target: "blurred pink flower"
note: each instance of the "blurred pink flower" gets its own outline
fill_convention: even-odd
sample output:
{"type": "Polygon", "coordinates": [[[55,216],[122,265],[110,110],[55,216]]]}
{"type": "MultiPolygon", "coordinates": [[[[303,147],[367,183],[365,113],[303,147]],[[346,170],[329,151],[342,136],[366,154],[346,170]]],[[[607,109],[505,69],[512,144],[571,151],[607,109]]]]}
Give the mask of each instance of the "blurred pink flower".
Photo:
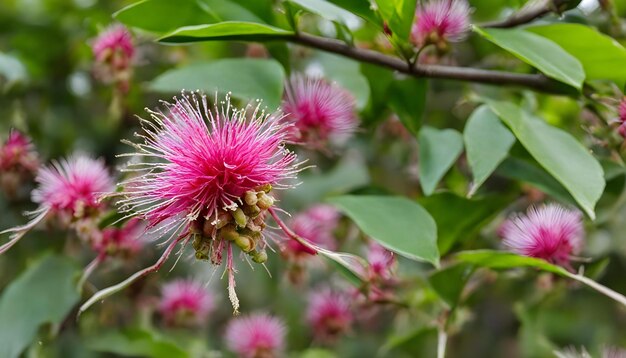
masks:
{"type": "Polygon", "coordinates": [[[315,290],[309,297],[309,303],[306,315],[307,319],[313,330],[315,336],[320,339],[328,341],[332,341],[349,330],[353,320],[353,316],[350,307],[349,298],[344,292],[335,292],[328,288],[324,288],[319,290],[315,290]]]}
{"type": "Polygon", "coordinates": [[[623,97],[618,106],[619,122],[620,124],[618,128],[618,132],[622,137],[626,138],[626,97],[623,97]]]}
{"type": "Polygon", "coordinates": [[[93,53],[96,59],[95,73],[98,78],[106,83],[116,82],[121,89],[126,91],[130,80],[132,63],[135,53],[135,46],[134,46],[131,33],[122,25],[116,24],[110,26],[99,34],[92,44],[93,53]]]}
{"type": "Polygon", "coordinates": [[[285,86],[285,93],[283,103],[283,109],[287,115],[286,120],[295,125],[289,139],[297,143],[301,143],[316,149],[323,149],[329,141],[340,144],[351,136],[358,126],[358,121],[355,115],[355,100],[349,92],[334,83],[329,83],[325,79],[305,77],[301,75],[293,75],[285,86]]]}
{"type": "Polygon", "coordinates": [[[98,212],[102,205],[99,200],[102,195],[110,193],[114,188],[113,180],[109,174],[103,160],[95,160],[83,154],[77,154],[59,162],[54,162],[52,166],[40,168],[36,180],[39,184],[38,188],[33,191],[32,198],[34,202],[39,203],[41,207],[55,212],[68,214],[76,218],[80,218],[93,215],[98,212]]]}
{"type": "Polygon", "coordinates": [[[104,229],[98,240],[96,240],[93,244],[95,251],[102,255],[111,256],[116,256],[129,257],[135,255],[142,249],[144,242],[141,237],[145,232],[145,227],[142,221],[137,218],[132,218],[121,227],[109,227],[104,229]]]}
{"type": "Polygon", "coordinates": [[[518,254],[543,259],[552,263],[568,267],[571,256],[579,253],[582,247],[584,231],[581,214],[577,211],[569,210],[555,204],[551,204],[537,208],[533,207],[529,208],[526,215],[513,216],[499,228],[499,232],[503,239],[503,243],[512,251],[518,254]]]}
{"type": "Polygon", "coordinates": [[[225,338],[226,344],[229,349],[244,358],[270,358],[279,357],[284,349],[285,343],[286,327],[283,321],[278,318],[262,313],[258,313],[235,318],[231,320],[226,329],[225,338]]]}
{"type": "Polygon", "coordinates": [[[10,171],[29,172],[33,173],[36,172],[39,165],[38,157],[34,147],[29,137],[16,130],[11,130],[8,139],[0,148],[0,173],[10,171]]]}
{"type": "Polygon", "coordinates": [[[417,46],[422,47],[430,44],[434,44],[441,50],[447,49],[447,42],[454,42],[462,40],[470,29],[470,9],[466,0],[432,0],[425,3],[418,3],[415,16],[415,21],[412,27],[411,34],[411,39],[417,46]]]}
{"type": "MultiPolygon", "coordinates": [[[[318,246],[331,250],[335,250],[337,246],[333,234],[338,225],[340,214],[333,206],[324,204],[319,204],[311,207],[307,210],[297,215],[295,215],[291,223],[291,228],[297,235],[318,246]]],[[[287,255],[301,256],[303,254],[313,255],[317,253],[294,240],[287,240],[285,248],[287,255]]]]}
{"type": "Polygon", "coordinates": [[[187,326],[192,325],[199,325],[205,323],[210,313],[214,310],[215,306],[214,297],[203,285],[198,282],[191,280],[179,279],[168,283],[163,286],[161,292],[161,300],[159,305],[159,309],[167,324],[187,326]]]}
{"type": "Polygon", "coordinates": [[[367,247],[367,261],[369,264],[369,274],[371,279],[386,281],[393,279],[396,263],[396,259],[393,253],[382,246],[374,242],[370,242],[367,247]]]}

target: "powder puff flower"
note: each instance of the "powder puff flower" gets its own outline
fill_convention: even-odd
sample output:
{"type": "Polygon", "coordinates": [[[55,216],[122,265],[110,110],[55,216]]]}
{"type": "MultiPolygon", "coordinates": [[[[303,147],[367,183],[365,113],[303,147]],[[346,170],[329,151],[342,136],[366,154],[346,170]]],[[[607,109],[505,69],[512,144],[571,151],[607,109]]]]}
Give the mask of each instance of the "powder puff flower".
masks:
{"type": "Polygon", "coordinates": [[[512,251],[521,255],[543,259],[552,263],[568,267],[571,256],[579,253],[582,247],[584,232],[581,214],[577,211],[568,210],[556,204],[550,204],[539,208],[531,207],[525,215],[514,216],[507,221],[499,228],[499,232],[503,239],[503,243],[512,251]]]}
{"type": "Polygon", "coordinates": [[[1,254],[12,246],[28,231],[50,214],[55,215],[61,219],[70,223],[83,219],[96,216],[101,212],[102,206],[99,199],[103,194],[111,192],[114,187],[113,181],[107,170],[103,161],[93,159],[81,153],[59,162],[54,162],[51,166],[40,168],[35,180],[39,185],[32,193],[32,200],[39,204],[39,208],[32,213],[37,216],[26,225],[6,230],[1,233],[13,232],[12,240],[0,247],[1,254]]]}
{"type": "Polygon", "coordinates": [[[369,273],[370,279],[381,281],[388,281],[393,279],[395,267],[397,263],[394,254],[377,243],[371,242],[367,247],[367,261],[369,264],[369,273]]]}
{"type": "Polygon", "coordinates": [[[93,243],[93,247],[95,251],[102,255],[128,257],[135,255],[140,251],[144,243],[140,238],[144,234],[145,230],[144,224],[137,218],[132,218],[121,227],[109,227],[102,230],[102,233],[98,240],[93,243]]]}
{"type": "MultiPolygon", "coordinates": [[[[229,95],[225,101],[219,102],[216,94],[214,105],[210,107],[204,95],[183,93],[181,98],[171,103],[164,102],[162,111],[149,111],[151,119],[141,119],[144,132],[141,143],[130,143],[138,151],[129,155],[146,159],[140,163],[130,162],[128,170],[137,174],[122,184],[124,188],[119,201],[122,210],[147,220],[149,232],[163,236],[168,231],[172,233],[163,255],[154,265],[139,272],[117,286],[121,289],[138,277],[157,270],[169,256],[177,243],[192,242],[196,258],[220,265],[225,252],[228,277],[229,297],[236,313],[239,304],[235,291],[233,252],[234,247],[249,255],[254,262],[261,263],[267,261],[265,226],[264,220],[268,212],[273,215],[274,200],[271,190],[289,188],[285,181],[295,178],[299,170],[295,154],[286,150],[283,145],[290,125],[282,122],[280,114],[266,114],[258,105],[251,114],[249,110],[231,107],[229,95]]],[[[100,298],[100,294],[107,295],[116,291],[105,289],[85,303],[83,310],[100,298]]]]}
{"type": "Polygon", "coordinates": [[[270,358],[279,357],[284,349],[285,343],[286,327],[284,323],[281,319],[262,313],[257,313],[246,316],[238,317],[231,320],[226,329],[225,336],[225,342],[228,348],[239,356],[245,358],[270,358]]]}
{"type": "MultiPolygon", "coordinates": [[[[336,250],[336,243],[333,234],[338,225],[340,214],[333,206],[324,204],[318,204],[295,216],[291,222],[291,227],[295,234],[315,245],[331,250],[336,250]]],[[[286,244],[285,251],[288,256],[300,257],[303,255],[311,255],[317,253],[311,249],[294,240],[289,240],[286,244]]]]}
{"type": "Polygon", "coordinates": [[[411,34],[411,39],[416,46],[422,47],[433,43],[440,51],[445,51],[448,47],[448,42],[454,42],[462,40],[470,28],[470,18],[469,20],[470,9],[466,0],[432,0],[425,3],[418,4],[415,15],[415,21],[412,27],[411,34]]]}
{"type": "Polygon", "coordinates": [[[170,325],[180,325],[184,326],[193,325],[199,325],[205,322],[210,312],[214,310],[215,306],[214,298],[210,292],[201,284],[195,281],[190,280],[178,279],[163,286],[161,292],[161,298],[159,306],[159,310],[166,323],[170,325]]]}
{"type": "Polygon", "coordinates": [[[96,61],[95,73],[97,77],[106,83],[116,82],[123,89],[127,89],[129,79],[131,74],[130,70],[135,51],[131,33],[123,25],[111,25],[101,33],[92,43],[92,48],[96,61]]]}
{"type": "Polygon", "coordinates": [[[347,140],[355,131],[358,125],[358,121],[355,115],[355,100],[349,92],[334,83],[330,83],[321,78],[311,78],[293,74],[285,86],[285,93],[283,103],[283,109],[287,115],[286,120],[295,125],[289,139],[294,142],[304,144],[316,149],[323,149],[328,142],[341,143],[347,140]]]}
{"type": "Polygon", "coordinates": [[[316,337],[323,340],[332,341],[350,329],[353,320],[353,316],[350,307],[348,296],[342,292],[335,292],[328,288],[324,288],[316,291],[310,295],[306,316],[307,320],[311,326],[316,337]]]}
{"type": "Polygon", "coordinates": [[[11,130],[7,140],[0,148],[0,185],[8,196],[14,195],[19,185],[27,179],[32,177],[39,167],[39,161],[38,156],[31,141],[28,137],[16,130],[11,130]]]}

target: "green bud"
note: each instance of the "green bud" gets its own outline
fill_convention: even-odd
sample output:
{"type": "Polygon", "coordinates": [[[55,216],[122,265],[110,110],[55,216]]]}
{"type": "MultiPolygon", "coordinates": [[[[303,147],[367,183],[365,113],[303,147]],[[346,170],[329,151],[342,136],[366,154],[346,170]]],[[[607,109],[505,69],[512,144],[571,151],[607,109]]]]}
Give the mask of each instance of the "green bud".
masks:
{"type": "Polygon", "coordinates": [[[257,202],[257,197],[256,192],[252,191],[248,191],[245,193],[244,200],[247,205],[254,206],[257,202]]]}
{"type": "Polygon", "coordinates": [[[261,191],[267,193],[269,193],[272,189],[272,188],[271,184],[266,184],[259,186],[255,188],[257,191],[261,191]]]}
{"type": "Polygon", "coordinates": [[[235,239],[235,244],[243,251],[247,253],[253,250],[256,245],[254,240],[251,237],[242,235],[235,239]]]}
{"type": "Polygon", "coordinates": [[[229,225],[219,230],[219,237],[224,240],[231,241],[232,241],[236,240],[239,236],[239,235],[234,226],[235,225],[229,225]]]}
{"type": "Polygon", "coordinates": [[[263,249],[263,250],[258,251],[254,251],[252,254],[252,260],[256,263],[262,264],[263,263],[267,261],[268,257],[266,250],[263,249]]]}
{"type": "Polygon", "coordinates": [[[260,214],[261,210],[257,205],[252,205],[248,206],[245,206],[243,212],[250,217],[254,218],[260,214]]]}
{"type": "Polygon", "coordinates": [[[258,199],[258,201],[257,206],[262,209],[264,210],[268,209],[272,206],[274,202],[274,198],[271,196],[267,195],[263,193],[258,199]]]}
{"type": "Polygon", "coordinates": [[[198,251],[196,251],[195,255],[196,259],[206,261],[204,260],[208,260],[208,255],[205,253],[198,251]]]}
{"type": "Polygon", "coordinates": [[[231,214],[237,225],[237,226],[241,227],[245,227],[247,222],[247,218],[245,214],[241,208],[237,208],[236,210],[231,213],[231,214]]]}

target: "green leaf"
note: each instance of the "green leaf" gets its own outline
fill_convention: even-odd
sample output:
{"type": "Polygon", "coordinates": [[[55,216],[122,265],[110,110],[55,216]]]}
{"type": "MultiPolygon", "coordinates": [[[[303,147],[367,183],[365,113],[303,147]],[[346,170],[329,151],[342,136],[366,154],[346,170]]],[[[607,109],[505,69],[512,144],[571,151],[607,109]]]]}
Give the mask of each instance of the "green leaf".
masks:
{"type": "Polygon", "coordinates": [[[181,27],[159,38],[159,42],[170,43],[181,43],[205,41],[228,40],[253,41],[264,41],[285,38],[293,35],[292,31],[286,30],[271,26],[258,23],[235,21],[227,21],[214,24],[210,24],[181,27]]]}
{"type": "Polygon", "coordinates": [[[522,256],[512,253],[502,251],[488,250],[475,250],[473,251],[463,251],[456,254],[455,256],[458,261],[492,269],[509,269],[521,267],[527,267],[534,268],[568,277],[572,274],[560,266],[553,265],[541,259],[522,256]]]}
{"type": "Polygon", "coordinates": [[[201,90],[211,94],[217,91],[221,93],[231,92],[234,97],[249,100],[262,99],[265,105],[272,110],[279,106],[282,97],[285,74],[281,65],[276,60],[262,59],[239,58],[235,59],[225,59],[204,63],[198,63],[167,71],[156,78],[149,84],[152,91],[177,93],[183,89],[190,90],[201,90]]]}
{"type": "Polygon", "coordinates": [[[478,199],[468,199],[461,197],[449,192],[441,192],[428,197],[420,198],[419,203],[427,210],[437,223],[438,241],[438,247],[441,255],[445,254],[452,248],[455,243],[465,241],[473,236],[496,215],[511,202],[511,198],[506,195],[497,195],[489,196],[478,199]]]}
{"type": "Polygon", "coordinates": [[[569,53],[578,59],[581,63],[588,79],[604,79],[613,80],[621,83],[626,80],[626,66],[622,65],[626,62],[626,49],[614,39],[597,31],[592,27],[579,24],[573,24],[559,23],[549,25],[528,27],[526,30],[532,32],[548,39],[556,43],[569,53]]]}
{"type": "Polygon", "coordinates": [[[405,198],[381,196],[340,196],[328,199],[329,201],[352,219],[364,233],[388,249],[410,259],[429,262],[437,267],[439,263],[439,255],[437,247],[437,228],[435,222],[428,212],[418,204],[405,198]]]}
{"type": "Polygon", "coordinates": [[[346,20],[354,16],[353,14],[339,7],[331,2],[324,0],[288,0],[288,1],[305,10],[328,20],[344,25],[346,25],[346,20]]]}
{"type": "Polygon", "coordinates": [[[506,157],[511,147],[515,142],[515,138],[511,132],[503,125],[497,116],[490,110],[488,106],[483,105],[474,111],[467,122],[463,133],[468,162],[472,172],[474,180],[468,194],[471,197],[506,157]]]}
{"type": "Polygon", "coordinates": [[[523,61],[543,72],[547,76],[572,86],[580,90],[585,79],[585,72],[581,63],[574,57],[555,43],[542,36],[520,29],[482,29],[474,26],[474,30],[488,40],[511,53],[523,61]]]}
{"type": "Polygon", "coordinates": [[[128,329],[120,332],[109,332],[86,338],[86,344],[89,349],[100,352],[112,353],[125,356],[137,356],[155,358],[186,358],[191,356],[171,341],[164,337],[160,337],[158,334],[146,330],[134,329],[128,329]]]}
{"type": "Polygon", "coordinates": [[[376,25],[380,28],[380,22],[376,15],[372,9],[368,0],[329,0],[329,2],[333,3],[368,21],[369,22],[376,25]]]}
{"type": "Polygon", "coordinates": [[[452,308],[457,305],[462,293],[464,287],[474,270],[472,265],[462,263],[458,263],[435,272],[429,276],[428,281],[437,294],[452,308]]]}
{"type": "Polygon", "coordinates": [[[69,259],[55,256],[47,256],[32,265],[5,289],[0,300],[0,357],[7,358],[18,357],[35,337],[40,326],[46,323],[58,324],[62,322],[80,298],[75,281],[78,274],[78,269],[69,259]]]}
{"type": "Polygon", "coordinates": [[[458,131],[451,129],[440,130],[432,127],[424,126],[420,131],[418,136],[419,154],[419,176],[421,185],[425,195],[431,195],[434,191],[438,183],[445,174],[452,166],[458,158],[463,150],[463,140],[462,136],[458,131]]]}
{"type": "Polygon", "coordinates": [[[567,132],[552,126],[542,120],[532,116],[512,103],[504,102],[490,101],[489,105],[492,109],[509,127],[520,142],[540,165],[566,188],[590,218],[595,219],[594,207],[602,194],[605,186],[605,182],[601,165],[589,152],[586,148],[567,132]]]}
{"type": "Polygon", "coordinates": [[[428,88],[426,79],[418,79],[409,78],[400,80],[394,80],[388,92],[388,104],[397,115],[406,128],[417,137],[422,123],[422,118],[425,108],[428,88]]]}
{"type": "Polygon", "coordinates": [[[414,17],[415,15],[416,1],[412,0],[375,0],[380,14],[384,21],[386,21],[394,36],[403,41],[407,41],[409,36],[414,17]]]}
{"type": "Polygon", "coordinates": [[[242,21],[262,23],[261,19],[243,7],[230,1],[222,0],[181,0],[177,1],[165,0],[143,0],[127,6],[114,14],[115,19],[129,26],[153,32],[161,33],[168,32],[183,26],[202,25],[225,21],[242,21]],[[175,12],[176,16],[172,16],[175,12]]]}
{"type": "Polygon", "coordinates": [[[525,182],[539,189],[545,193],[550,195],[561,202],[576,205],[576,201],[563,186],[553,177],[544,170],[526,161],[511,157],[505,160],[498,168],[496,172],[499,175],[515,180],[525,182]]]}
{"type": "Polygon", "coordinates": [[[315,60],[319,61],[323,69],[325,77],[336,82],[341,86],[349,91],[355,98],[357,108],[362,109],[368,103],[370,94],[370,88],[369,83],[361,71],[360,63],[356,61],[340,56],[324,52],[320,52],[315,56],[315,60]]]}

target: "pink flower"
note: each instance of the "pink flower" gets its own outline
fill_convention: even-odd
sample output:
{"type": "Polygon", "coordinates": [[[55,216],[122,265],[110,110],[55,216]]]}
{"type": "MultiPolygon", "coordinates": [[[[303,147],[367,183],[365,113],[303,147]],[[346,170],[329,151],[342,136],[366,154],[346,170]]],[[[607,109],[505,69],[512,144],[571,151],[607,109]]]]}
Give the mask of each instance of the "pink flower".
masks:
{"type": "Polygon", "coordinates": [[[0,173],[9,171],[28,172],[36,172],[39,165],[39,161],[33,145],[31,141],[28,137],[16,130],[11,130],[8,139],[0,148],[0,173]]]}
{"type": "Polygon", "coordinates": [[[143,223],[138,218],[132,218],[121,227],[113,227],[105,228],[100,236],[100,238],[93,243],[95,251],[102,255],[111,256],[116,256],[129,257],[138,253],[143,246],[143,241],[139,239],[144,234],[145,230],[143,223]]]}
{"type": "Polygon", "coordinates": [[[129,170],[138,174],[125,182],[119,203],[122,209],[147,220],[148,228],[161,235],[169,230],[174,233],[168,240],[170,244],[155,266],[145,269],[151,272],[157,269],[167,258],[177,243],[191,241],[197,259],[207,260],[216,265],[221,264],[224,253],[227,257],[226,267],[229,274],[229,297],[236,312],[239,305],[234,286],[233,246],[238,247],[255,262],[262,263],[267,260],[264,216],[273,209],[274,199],[271,193],[274,188],[290,188],[285,182],[294,178],[299,170],[295,154],[283,148],[289,125],[280,122],[280,114],[267,114],[257,106],[252,113],[247,109],[237,109],[231,106],[229,96],[221,103],[216,96],[212,108],[204,95],[184,94],[172,104],[164,102],[164,111],[150,111],[151,120],[142,120],[144,132],[143,143],[131,144],[138,152],[131,154],[139,158],[153,159],[129,163],[129,170]]]}
{"type": "Polygon", "coordinates": [[[577,211],[568,210],[556,204],[550,204],[539,208],[531,207],[526,214],[512,217],[499,228],[499,232],[503,238],[503,243],[512,251],[518,254],[543,259],[552,263],[569,267],[570,255],[575,255],[580,252],[583,242],[584,229],[583,228],[581,214],[577,211]]]}
{"type": "Polygon", "coordinates": [[[246,316],[238,317],[231,320],[226,329],[225,338],[227,347],[241,357],[246,358],[271,358],[280,356],[284,349],[285,343],[286,327],[283,321],[278,318],[262,313],[257,313],[246,316]]]}
{"type": "Polygon", "coordinates": [[[626,97],[624,97],[620,102],[619,107],[618,105],[619,122],[620,124],[618,128],[618,132],[622,137],[626,138],[626,97]]]}
{"type": "Polygon", "coordinates": [[[111,192],[114,188],[113,181],[106,168],[103,161],[93,159],[85,155],[77,154],[59,162],[54,162],[52,166],[41,168],[35,180],[40,184],[38,188],[33,191],[32,198],[34,202],[39,203],[41,207],[59,213],[67,214],[75,218],[80,218],[92,215],[102,207],[99,199],[102,195],[111,192]]]}
{"type": "Polygon", "coordinates": [[[393,252],[389,251],[380,245],[374,242],[367,245],[367,262],[369,263],[370,277],[371,279],[387,281],[393,278],[396,264],[396,259],[393,252]]]}
{"type": "Polygon", "coordinates": [[[206,290],[204,286],[196,281],[179,279],[162,286],[159,309],[167,324],[174,325],[199,325],[206,322],[208,316],[215,307],[214,298],[210,292],[206,290]]]}
{"type": "Polygon", "coordinates": [[[411,32],[411,39],[417,46],[422,47],[430,44],[434,44],[441,50],[447,49],[447,43],[459,41],[464,38],[470,27],[470,18],[469,20],[470,9],[466,0],[432,0],[425,3],[419,3],[416,10],[415,19],[411,32]]]}
{"type": "Polygon", "coordinates": [[[134,57],[135,51],[131,33],[123,25],[111,25],[98,36],[93,42],[92,47],[94,55],[96,59],[95,74],[99,79],[106,83],[117,83],[121,90],[127,91],[131,75],[132,62],[134,57]]]}
{"type": "Polygon", "coordinates": [[[287,115],[286,120],[296,125],[290,136],[291,141],[308,145],[314,148],[323,148],[329,141],[339,143],[348,139],[355,131],[358,125],[358,121],[355,115],[355,100],[350,93],[336,84],[328,82],[321,78],[309,78],[294,74],[286,84],[283,109],[287,115]]]}
{"type": "MultiPolygon", "coordinates": [[[[332,205],[318,204],[299,214],[294,217],[291,223],[292,230],[299,236],[314,244],[330,250],[336,250],[336,244],[333,232],[337,228],[340,216],[340,214],[332,205]]],[[[313,255],[317,253],[294,240],[288,240],[285,249],[288,254],[298,256],[305,254],[313,255]]]]}
{"type": "Polygon", "coordinates": [[[350,329],[353,319],[347,295],[341,292],[335,292],[328,288],[317,290],[310,295],[306,316],[309,323],[312,326],[315,336],[323,340],[333,341],[341,335],[350,329]]]}

